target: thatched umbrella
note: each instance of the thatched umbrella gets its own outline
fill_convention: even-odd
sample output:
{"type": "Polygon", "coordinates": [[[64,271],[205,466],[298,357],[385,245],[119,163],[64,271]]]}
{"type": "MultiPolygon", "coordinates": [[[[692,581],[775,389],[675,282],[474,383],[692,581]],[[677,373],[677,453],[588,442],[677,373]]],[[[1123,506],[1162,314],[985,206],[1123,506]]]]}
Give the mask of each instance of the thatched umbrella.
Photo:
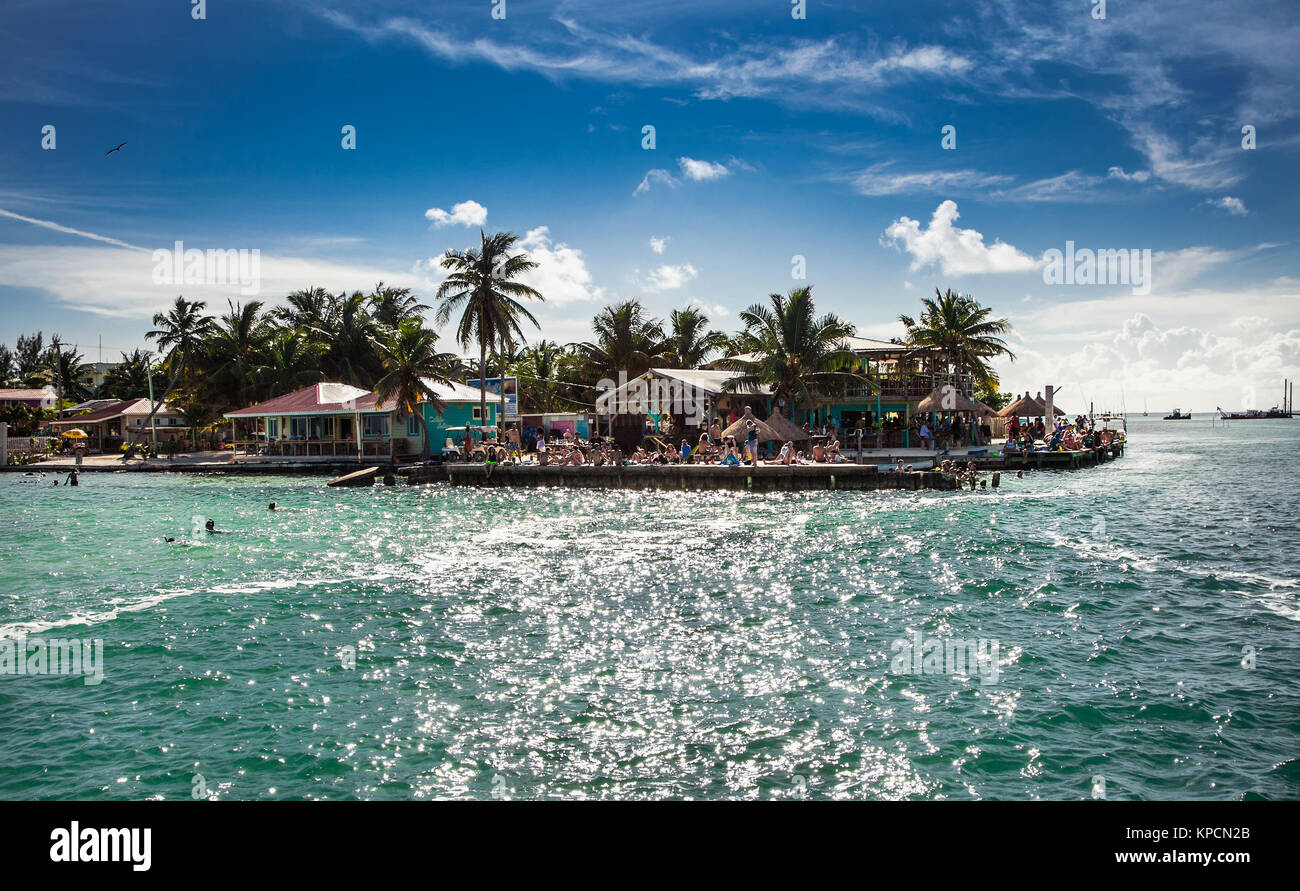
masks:
{"type": "MultiPolygon", "coordinates": [[[[1046,406],[1044,402],[1032,397],[1027,393],[996,413],[1000,417],[1004,418],[1017,417],[1044,417],[1046,413],[1046,406]]],[[[1053,416],[1066,416],[1066,412],[1053,405],[1053,416]]]]}
{"type": "Polygon", "coordinates": [[[948,385],[948,387],[937,387],[918,404],[917,411],[921,413],[934,412],[970,412],[979,410],[977,404],[959,390],[948,385]]]}
{"type": "Polygon", "coordinates": [[[722,435],[724,440],[728,437],[735,437],[738,443],[744,443],[748,438],[749,433],[748,422],[752,421],[758,426],[759,442],[785,441],[781,435],[768,423],[753,416],[751,407],[746,406],[745,413],[742,417],[725,429],[722,435]]]}
{"type": "Polygon", "coordinates": [[[798,442],[805,442],[811,438],[811,434],[800,427],[782,415],[778,412],[771,415],[766,422],[773,430],[781,441],[798,442]]]}

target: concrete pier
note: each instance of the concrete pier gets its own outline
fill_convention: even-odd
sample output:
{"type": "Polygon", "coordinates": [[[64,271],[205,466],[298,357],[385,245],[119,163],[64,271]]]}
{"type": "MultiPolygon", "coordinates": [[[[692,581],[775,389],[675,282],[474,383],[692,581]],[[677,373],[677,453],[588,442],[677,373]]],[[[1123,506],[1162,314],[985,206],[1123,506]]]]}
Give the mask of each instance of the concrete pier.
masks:
{"type": "Polygon", "coordinates": [[[956,489],[955,479],[935,471],[905,472],[879,472],[874,465],[860,466],[850,464],[743,467],[727,467],[715,465],[649,465],[593,466],[447,464],[412,468],[408,478],[411,485],[443,482],[459,486],[565,487],[609,489],[684,491],[715,490],[764,492],[785,491],[956,489]]]}

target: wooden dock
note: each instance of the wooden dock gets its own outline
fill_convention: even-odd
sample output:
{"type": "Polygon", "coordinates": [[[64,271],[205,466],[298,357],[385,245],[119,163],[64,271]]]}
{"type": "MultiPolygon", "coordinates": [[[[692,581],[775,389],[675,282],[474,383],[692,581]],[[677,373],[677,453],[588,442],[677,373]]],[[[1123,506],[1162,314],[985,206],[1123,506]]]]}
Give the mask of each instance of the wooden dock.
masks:
{"type": "MultiPolygon", "coordinates": [[[[410,485],[445,483],[456,486],[511,487],[564,487],[627,490],[704,491],[718,490],[763,492],[798,491],[957,490],[956,476],[935,470],[905,472],[883,471],[874,463],[859,465],[851,463],[746,467],[711,465],[667,465],[579,466],[458,463],[412,467],[407,474],[410,485]]],[[[1014,471],[1020,469],[1077,469],[1096,465],[1122,454],[1122,446],[1069,452],[1035,453],[1025,456],[954,456],[964,471],[967,461],[974,461],[980,471],[1014,471]]]]}

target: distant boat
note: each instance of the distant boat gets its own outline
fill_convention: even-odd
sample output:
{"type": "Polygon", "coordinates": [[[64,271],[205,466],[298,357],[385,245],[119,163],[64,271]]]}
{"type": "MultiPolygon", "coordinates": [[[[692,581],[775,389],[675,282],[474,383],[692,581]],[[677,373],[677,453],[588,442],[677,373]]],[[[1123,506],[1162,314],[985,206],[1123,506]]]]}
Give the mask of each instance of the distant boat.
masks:
{"type": "Polygon", "coordinates": [[[1182,420],[1191,419],[1192,415],[1190,411],[1186,413],[1181,413],[1180,409],[1175,408],[1171,414],[1167,415],[1162,419],[1167,420],[1182,420]]]}
{"type": "Polygon", "coordinates": [[[1262,411],[1254,409],[1249,409],[1244,412],[1228,412],[1218,407],[1222,420],[1245,420],[1294,418],[1294,413],[1275,406],[1266,411],[1262,411]]]}
{"type": "Polygon", "coordinates": [[[1145,417],[1149,415],[1149,413],[1147,409],[1147,404],[1145,399],[1144,398],[1144,403],[1143,416],[1145,417]]]}

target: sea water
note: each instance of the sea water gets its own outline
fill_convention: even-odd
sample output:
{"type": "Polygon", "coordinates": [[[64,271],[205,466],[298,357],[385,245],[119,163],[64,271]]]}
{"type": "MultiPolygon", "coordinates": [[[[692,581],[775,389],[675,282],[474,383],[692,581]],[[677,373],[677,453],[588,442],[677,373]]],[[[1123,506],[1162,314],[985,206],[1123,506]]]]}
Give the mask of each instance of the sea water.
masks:
{"type": "Polygon", "coordinates": [[[999,491],[744,494],[413,487],[327,490],[321,478],[82,473],[80,487],[50,486],[52,478],[0,474],[0,631],[12,658],[0,677],[0,797],[51,799],[647,798],[1190,799],[1296,798],[1300,793],[1298,420],[1214,423],[1135,420],[1127,456],[1095,469],[1004,474],[999,491]],[[56,671],[50,641],[100,648],[99,681],[84,672],[56,671]],[[17,671],[20,650],[31,667],[33,640],[47,645],[40,671],[17,671]]]}

